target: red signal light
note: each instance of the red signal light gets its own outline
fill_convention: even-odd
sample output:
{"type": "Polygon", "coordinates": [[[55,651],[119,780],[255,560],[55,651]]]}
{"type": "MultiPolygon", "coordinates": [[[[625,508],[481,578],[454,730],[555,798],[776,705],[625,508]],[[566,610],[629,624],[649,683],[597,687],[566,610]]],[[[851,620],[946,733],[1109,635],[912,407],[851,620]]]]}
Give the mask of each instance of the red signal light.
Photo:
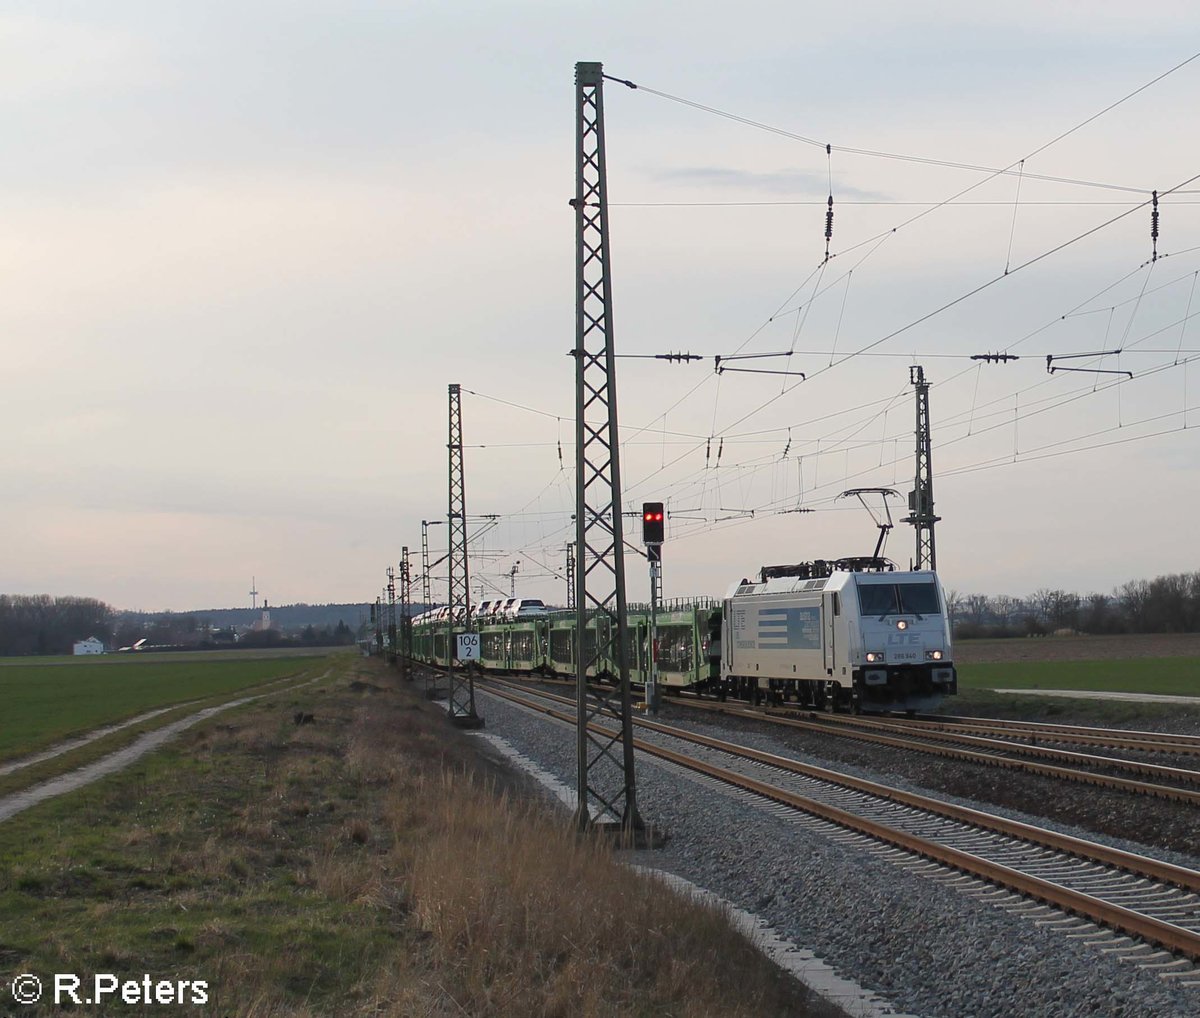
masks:
{"type": "Polygon", "coordinates": [[[643,503],[643,542],[650,545],[657,545],[663,543],[665,526],[664,525],[665,516],[663,503],[643,503]]]}

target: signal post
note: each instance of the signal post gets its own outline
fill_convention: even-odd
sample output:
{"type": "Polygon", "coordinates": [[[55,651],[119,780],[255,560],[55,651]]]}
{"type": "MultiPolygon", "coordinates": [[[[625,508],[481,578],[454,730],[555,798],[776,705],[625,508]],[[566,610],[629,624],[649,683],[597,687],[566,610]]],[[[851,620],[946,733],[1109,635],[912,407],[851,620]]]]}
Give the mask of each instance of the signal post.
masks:
{"type": "Polygon", "coordinates": [[[657,610],[661,599],[661,551],[665,535],[664,505],[660,502],[643,502],[643,540],[646,545],[649,570],[651,595],[647,678],[645,692],[646,705],[650,713],[656,715],[660,706],[658,678],[657,610]]]}

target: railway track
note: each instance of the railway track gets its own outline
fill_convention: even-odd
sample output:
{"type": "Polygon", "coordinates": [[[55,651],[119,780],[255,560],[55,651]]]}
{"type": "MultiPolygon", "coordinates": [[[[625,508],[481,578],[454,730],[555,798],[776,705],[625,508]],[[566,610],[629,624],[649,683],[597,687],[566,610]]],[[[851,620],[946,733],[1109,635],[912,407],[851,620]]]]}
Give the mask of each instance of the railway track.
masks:
{"type": "Polygon", "coordinates": [[[928,728],[932,730],[992,735],[1000,738],[1021,739],[1061,744],[1087,745],[1140,752],[1200,756],[1200,736],[1093,727],[946,715],[925,715],[907,722],[911,728],[928,728]]]}
{"type": "Polygon", "coordinates": [[[894,719],[880,720],[848,715],[827,715],[809,711],[751,707],[691,698],[671,700],[693,708],[850,739],[990,766],[1024,771],[1045,776],[1200,806],[1200,771],[1123,758],[1084,753],[973,735],[909,729],[908,724],[894,719]],[[1139,780],[1122,777],[1112,771],[1136,774],[1157,780],[1139,780]]]}
{"type": "MultiPolygon", "coordinates": [[[[820,713],[807,708],[755,707],[687,695],[669,698],[668,703],[703,710],[972,763],[1020,771],[1127,793],[1200,806],[1200,771],[1140,760],[1071,751],[1044,743],[1066,741],[1049,737],[1037,742],[1041,730],[1057,736],[1076,731],[1095,740],[1092,744],[1154,753],[1150,739],[1189,752],[1193,742],[1200,747],[1200,739],[1188,736],[1158,736],[1154,733],[1125,733],[1115,730],[1018,722],[1012,727],[992,719],[943,719],[935,721],[820,713]],[[991,729],[1008,733],[1008,738],[996,738],[975,733],[991,729]],[[1155,780],[1138,780],[1119,776],[1121,772],[1155,780]]],[[[572,680],[538,679],[539,684],[575,686],[572,680]]]]}
{"type": "MultiPolygon", "coordinates": [[[[829,716],[803,711],[801,716],[806,716],[820,724],[891,733],[942,743],[955,744],[1084,766],[1122,770],[1156,778],[1200,786],[1200,772],[1191,768],[1171,766],[1153,762],[1056,748],[1048,743],[1059,740],[1021,741],[1016,736],[1000,737],[924,726],[906,719],[837,715],[829,716]]],[[[1130,740],[1126,748],[1132,751],[1152,752],[1143,741],[1130,740]]],[[[790,712],[777,711],[769,708],[765,712],[767,716],[793,716],[790,712]]],[[[1115,746],[1120,742],[1119,737],[1114,737],[1109,744],[1115,746]]]]}
{"type": "MultiPolygon", "coordinates": [[[[1147,943],[1168,952],[1139,959],[1139,963],[1160,969],[1161,976],[1200,987],[1200,973],[1193,963],[1200,959],[1200,872],[1004,818],[648,720],[637,719],[635,725],[650,737],[634,739],[638,750],[751,793],[962,873],[987,885],[967,889],[985,898],[999,887],[1060,910],[1063,915],[1050,920],[1067,928],[1069,934],[1113,944],[1104,931],[1116,931],[1144,942],[1128,949],[1144,953],[1147,943]]],[[[573,700],[490,677],[481,683],[490,693],[571,724],[575,723],[573,700]]]]}

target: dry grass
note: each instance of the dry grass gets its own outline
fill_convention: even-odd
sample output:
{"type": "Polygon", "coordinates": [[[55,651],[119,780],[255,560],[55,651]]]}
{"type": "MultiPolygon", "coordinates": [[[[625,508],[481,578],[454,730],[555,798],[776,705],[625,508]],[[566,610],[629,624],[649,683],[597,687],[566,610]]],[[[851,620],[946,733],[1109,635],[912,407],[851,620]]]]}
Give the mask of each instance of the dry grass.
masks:
{"type": "Polygon", "coordinates": [[[442,805],[430,820],[428,841],[413,854],[409,878],[416,922],[431,935],[436,964],[453,974],[457,1003],[472,1015],[596,1016],[639,1013],[687,1016],[787,1014],[799,1007],[797,997],[751,947],[732,933],[725,916],[715,909],[682,899],[663,886],[617,864],[607,844],[577,837],[563,818],[500,795],[469,775],[445,773],[424,792],[442,805]]]}
{"type": "Polygon", "coordinates": [[[208,979],[214,998],[203,1012],[267,1018],[284,1015],[461,1016],[747,1016],[837,1013],[822,1004],[808,1011],[807,996],[730,929],[723,916],[619,865],[608,845],[574,835],[569,820],[513,793],[519,782],[476,754],[471,738],[449,726],[443,714],[373,662],[348,661],[339,682],[296,702],[261,702],[200,730],[156,757],[146,776],[117,776],[81,806],[61,801],[59,810],[31,811],[0,829],[0,908],[6,916],[4,940],[22,946],[13,971],[122,971],[208,979]],[[297,707],[315,714],[315,723],[296,727],[290,721],[297,707]]]}

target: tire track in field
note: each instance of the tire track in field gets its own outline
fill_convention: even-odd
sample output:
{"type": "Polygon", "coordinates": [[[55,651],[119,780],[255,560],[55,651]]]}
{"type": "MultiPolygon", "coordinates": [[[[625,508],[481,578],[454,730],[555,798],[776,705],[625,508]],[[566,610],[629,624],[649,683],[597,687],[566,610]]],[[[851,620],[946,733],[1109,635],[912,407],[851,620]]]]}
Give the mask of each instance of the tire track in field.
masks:
{"type": "Polygon", "coordinates": [[[82,747],[104,737],[182,706],[186,706],[188,701],[150,711],[116,724],[107,725],[81,736],[66,740],[38,753],[0,764],[0,778],[17,771],[82,747]]]}
{"type": "Polygon", "coordinates": [[[194,725],[227,710],[267,696],[291,692],[327,678],[328,672],[301,682],[294,686],[271,690],[208,707],[139,736],[129,745],[75,770],[43,782],[32,787],[0,798],[0,822],[4,822],[13,816],[47,800],[77,789],[123,769],[138,759],[194,725]]]}

